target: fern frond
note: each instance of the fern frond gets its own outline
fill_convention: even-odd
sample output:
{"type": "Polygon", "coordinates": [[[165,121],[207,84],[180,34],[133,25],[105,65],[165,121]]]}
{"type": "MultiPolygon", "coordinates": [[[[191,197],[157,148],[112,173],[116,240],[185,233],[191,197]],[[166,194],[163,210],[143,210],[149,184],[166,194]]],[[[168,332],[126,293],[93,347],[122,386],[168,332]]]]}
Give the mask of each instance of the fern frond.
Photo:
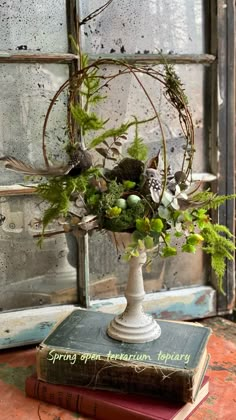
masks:
{"type": "Polygon", "coordinates": [[[94,113],[89,113],[84,110],[79,103],[75,105],[71,105],[71,112],[75,120],[78,124],[82,130],[83,135],[84,134],[89,130],[98,130],[103,129],[108,120],[102,120],[94,113]]]}
{"type": "Polygon", "coordinates": [[[226,266],[226,260],[234,260],[234,253],[236,248],[233,240],[231,239],[233,236],[230,232],[227,227],[217,224],[213,224],[209,221],[201,231],[201,235],[203,236],[204,240],[204,245],[202,249],[211,256],[211,265],[217,277],[218,281],[218,286],[222,293],[223,290],[222,287],[223,277],[225,272],[226,266]],[[225,234],[227,236],[222,236],[225,234]]]}
{"type": "Polygon", "coordinates": [[[47,181],[47,183],[40,184],[37,188],[37,192],[43,199],[49,203],[49,208],[45,211],[43,219],[43,231],[50,222],[57,219],[61,215],[66,215],[68,211],[70,204],[71,197],[73,193],[85,193],[89,183],[90,179],[97,175],[99,176],[100,172],[98,168],[91,168],[78,177],[72,177],[68,176],[53,178],[47,181]]]}
{"type": "Polygon", "coordinates": [[[224,225],[214,224],[214,228],[216,232],[220,232],[224,233],[229,237],[231,238],[234,237],[234,236],[228,228],[224,225]]]}
{"type": "Polygon", "coordinates": [[[236,198],[236,194],[226,195],[218,195],[208,190],[202,192],[200,192],[191,196],[191,201],[197,202],[201,202],[202,203],[201,207],[207,210],[212,209],[216,209],[220,206],[224,204],[227,200],[230,200],[236,198]]]}
{"type": "Polygon", "coordinates": [[[61,213],[60,206],[57,206],[53,207],[49,207],[49,208],[45,210],[43,218],[43,233],[45,229],[51,221],[56,220],[61,213]]]}
{"type": "Polygon", "coordinates": [[[138,123],[136,117],[135,119],[136,122],[135,127],[135,136],[133,141],[131,145],[127,150],[128,154],[133,158],[137,160],[144,161],[147,159],[148,148],[147,147],[144,143],[143,139],[142,138],[138,136],[138,123]]]}
{"type": "Polygon", "coordinates": [[[118,137],[125,134],[130,126],[131,123],[122,123],[120,127],[112,129],[107,130],[102,134],[99,136],[94,138],[90,144],[89,147],[89,149],[93,148],[104,142],[107,139],[113,137],[118,137]]]}
{"type": "Polygon", "coordinates": [[[220,292],[224,295],[225,295],[225,292],[223,288],[223,279],[226,268],[226,264],[224,259],[222,259],[221,255],[215,254],[213,254],[211,258],[211,262],[212,268],[217,275],[218,279],[218,288],[220,292]]]}

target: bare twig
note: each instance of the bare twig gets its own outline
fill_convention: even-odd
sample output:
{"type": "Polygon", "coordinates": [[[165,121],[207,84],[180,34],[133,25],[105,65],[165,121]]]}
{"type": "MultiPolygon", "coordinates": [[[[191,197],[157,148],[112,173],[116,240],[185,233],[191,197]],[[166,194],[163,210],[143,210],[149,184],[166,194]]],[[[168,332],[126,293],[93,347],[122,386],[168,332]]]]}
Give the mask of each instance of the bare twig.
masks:
{"type": "Polygon", "coordinates": [[[92,19],[96,17],[106,9],[113,1],[114,0],[110,0],[102,6],[91,13],[80,22],[79,21],[79,26],[81,26],[85,24],[92,19]]]}

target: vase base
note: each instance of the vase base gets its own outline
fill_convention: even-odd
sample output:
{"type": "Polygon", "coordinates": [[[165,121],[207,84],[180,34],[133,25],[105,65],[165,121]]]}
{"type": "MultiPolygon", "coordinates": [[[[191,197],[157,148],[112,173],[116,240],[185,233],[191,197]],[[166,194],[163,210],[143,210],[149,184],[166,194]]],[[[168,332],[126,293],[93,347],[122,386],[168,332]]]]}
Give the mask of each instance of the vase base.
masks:
{"type": "Polygon", "coordinates": [[[152,341],[160,337],[161,333],[161,328],[157,323],[151,316],[144,314],[140,322],[133,323],[129,320],[125,318],[123,314],[122,315],[116,316],[111,322],[107,330],[107,334],[112,338],[116,340],[121,341],[128,343],[143,343],[152,341]]]}

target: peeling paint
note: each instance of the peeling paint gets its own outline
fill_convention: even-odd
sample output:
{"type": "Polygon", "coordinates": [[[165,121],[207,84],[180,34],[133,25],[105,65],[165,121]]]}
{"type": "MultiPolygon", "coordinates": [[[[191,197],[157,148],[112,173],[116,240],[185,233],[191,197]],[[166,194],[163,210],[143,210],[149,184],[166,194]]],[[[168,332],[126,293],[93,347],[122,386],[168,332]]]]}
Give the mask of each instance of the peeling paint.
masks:
{"type": "Polygon", "coordinates": [[[9,365],[5,364],[0,364],[0,380],[8,384],[13,385],[22,391],[24,390],[26,377],[32,374],[35,370],[35,365],[34,365],[27,367],[10,367],[9,365]]]}

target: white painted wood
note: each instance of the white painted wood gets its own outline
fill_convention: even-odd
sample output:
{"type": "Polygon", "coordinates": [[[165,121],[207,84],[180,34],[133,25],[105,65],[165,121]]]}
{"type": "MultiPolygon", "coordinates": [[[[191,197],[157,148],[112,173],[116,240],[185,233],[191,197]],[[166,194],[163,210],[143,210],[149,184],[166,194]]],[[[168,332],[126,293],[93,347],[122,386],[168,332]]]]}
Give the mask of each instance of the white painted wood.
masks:
{"type": "MultiPolygon", "coordinates": [[[[145,250],[140,252],[138,257],[132,257],[129,262],[129,274],[125,296],[127,303],[126,307],[123,313],[115,317],[111,322],[107,330],[107,332],[110,337],[123,342],[132,343],[143,343],[155,340],[161,335],[161,330],[159,326],[152,316],[145,314],[142,305],[145,295],[143,280],[142,267],[147,258],[145,250]]],[[[115,243],[119,250],[122,252],[131,241],[131,235],[126,233],[115,233],[112,235],[115,243]]]]}
{"type": "MultiPolygon", "coordinates": [[[[39,343],[46,337],[57,321],[59,321],[73,310],[77,308],[82,308],[77,305],[56,305],[52,306],[47,306],[29,309],[22,309],[11,311],[7,311],[0,313],[0,349],[5,349],[20,346],[39,343]]],[[[174,319],[178,320],[185,319],[196,319],[216,315],[216,291],[212,288],[208,286],[201,286],[149,294],[146,295],[143,305],[145,311],[153,314],[155,318],[166,319],[174,319]]],[[[97,310],[108,313],[118,314],[125,310],[126,302],[125,297],[118,297],[109,299],[97,300],[91,301],[90,310],[97,310]]]]}
{"type": "MultiPolygon", "coordinates": [[[[183,289],[176,289],[169,291],[152,293],[146,295],[143,305],[145,310],[152,313],[160,313],[167,310],[167,308],[171,311],[175,305],[181,305],[183,309],[183,316],[175,319],[194,319],[196,314],[199,317],[204,317],[216,315],[216,292],[211,286],[199,286],[195,287],[191,287],[183,289]],[[204,306],[199,307],[199,313],[195,307],[197,305],[196,301],[206,295],[206,301],[204,306]],[[189,307],[191,307],[192,312],[191,313],[189,307]]],[[[119,297],[107,299],[95,300],[90,302],[90,307],[108,313],[121,313],[124,309],[126,305],[126,301],[125,297],[119,297]]],[[[162,317],[164,320],[166,317],[162,317]]]]}
{"type": "Polygon", "coordinates": [[[42,341],[56,323],[61,320],[73,310],[79,307],[74,305],[58,305],[56,306],[43,307],[12,311],[6,311],[0,314],[0,349],[26,345],[34,343],[38,343],[42,341]]]}

